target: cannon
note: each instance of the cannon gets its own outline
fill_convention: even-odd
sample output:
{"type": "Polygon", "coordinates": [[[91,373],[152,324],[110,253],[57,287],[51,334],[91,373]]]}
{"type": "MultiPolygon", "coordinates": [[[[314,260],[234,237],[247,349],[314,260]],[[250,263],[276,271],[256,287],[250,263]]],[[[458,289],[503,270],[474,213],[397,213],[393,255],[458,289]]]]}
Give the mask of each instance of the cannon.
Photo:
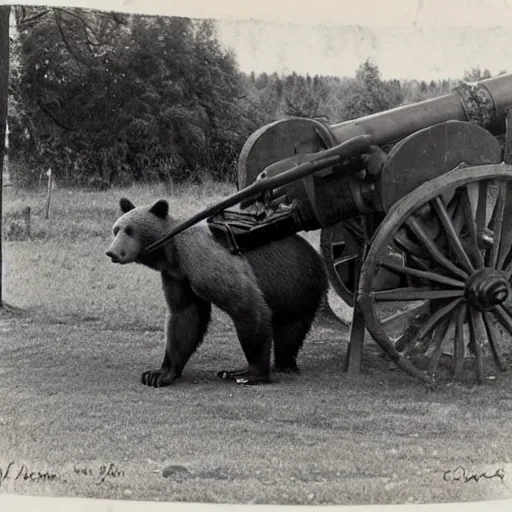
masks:
{"type": "Polygon", "coordinates": [[[400,369],[432,386],[442,378],[462,379],[467,367],[480,384],[496,370],[507,370],[512,330],[512,109],[512,73],[474,83],[462,83],[450,94],[333,125],[310,118],[288,118],[263,126],[247,139],[238,159],[238,192],[192,216],[145,250],[152,251],[188,227],[206,218],[210,230],[234,252],[239,254],[255,246],[302,231],[321,230],[321,251],[333,290],[354,309],[345,370],[358,371],[366,331],[400,369]]]}

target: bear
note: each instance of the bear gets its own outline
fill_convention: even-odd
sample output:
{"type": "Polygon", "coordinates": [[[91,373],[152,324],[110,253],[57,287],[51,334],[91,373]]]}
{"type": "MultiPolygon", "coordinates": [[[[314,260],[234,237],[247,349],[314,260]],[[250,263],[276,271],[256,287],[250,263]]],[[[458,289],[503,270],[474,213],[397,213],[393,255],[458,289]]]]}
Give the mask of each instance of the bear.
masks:
{"type": "Polygon", "coordinates": [[[199,223],[176,235],[164,246],[149,253],[144,252],[144,248],[167,234],[180,220],[170,215],[168,201],[160,199],[148,206],[136,207],[129,199],[122,197],[119,202],[121,215],[113,225],[113,240],[106,253],[113,263],[122,264],[137,263],[159,272],[168,309],[165,321],[166,348],[161,368],[142,372],[143,385],[155,387],[168,386],[182,375],[185,366],[205,337],[210,320],[212,304],[227,313],[232,320],[248,366],[235,370],[222,370],[216,373],[221,378],[233,380],[240,384],[254,385],[270,382],[272,343],[274,347],[274,370],[278,372],[299,373],[296,359],[313,322],[318,309],[328,290],[328,280],[323,260],[319,254],[304,238],[297,234],[255,248],[241,254],[234,254],[214,236],[205,222],[199,223]]]}

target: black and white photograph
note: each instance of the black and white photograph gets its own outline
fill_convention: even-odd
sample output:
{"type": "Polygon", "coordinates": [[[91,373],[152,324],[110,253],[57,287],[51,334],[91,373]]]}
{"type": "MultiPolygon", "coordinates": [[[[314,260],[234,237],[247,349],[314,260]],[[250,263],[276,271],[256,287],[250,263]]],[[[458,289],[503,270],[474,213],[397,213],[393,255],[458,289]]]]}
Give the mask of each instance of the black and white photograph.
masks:
{"type": "Polygon", "coordinates": [[[424,505],[503,507],[512,504],[512,348],[512,1],[366,0],[255,2],[70,2],[0,4],[0,499],[12,497],[31,510],[43,504],[67,507],[131,504],[172,506],[197,504],[364,508],[405,505],[409,511],[424,505]]]}

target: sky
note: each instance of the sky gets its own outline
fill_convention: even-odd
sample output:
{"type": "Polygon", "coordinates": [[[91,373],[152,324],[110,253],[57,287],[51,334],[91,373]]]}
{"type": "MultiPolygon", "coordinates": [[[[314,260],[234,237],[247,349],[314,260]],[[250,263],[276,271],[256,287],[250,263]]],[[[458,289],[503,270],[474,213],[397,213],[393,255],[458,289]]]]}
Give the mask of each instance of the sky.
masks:
{"type": "Polygon", "coordinates": [[[78,6],[144,13],[214,18],[219,22],[219,34],[222,42],[234,50],[242,71],[315,74],[352,75],[363,59],[370,58],[378,65],[384,78],[414,78],[427,80],[449,77],[460,78],[464,70],[477,65],[496,73],[502,69],[512,72],[512,0],[249,0],[88,0],[72,0],[52,2],[31,1],[18,3],[34,4],[78,6]]]}
{"type": "Polygon", "coordinates": [[[416,79],[426,80],[448,78],[461,78],[465,70],[477,66],[488,69],[494,74],[503,69],[512,72],[512,30],[506,28],[422,26],[407,25],[390,27],[380,26],[373,27],[356,25],[346,26],[330,26],[248,21],[220,21],[219,32],[222,41],[228,46],[234,48],[241,70],[245,71],[266,72],[314,74],[352,76],[361,62],[368,58],[378,65],[383,78],[416,79]]]}

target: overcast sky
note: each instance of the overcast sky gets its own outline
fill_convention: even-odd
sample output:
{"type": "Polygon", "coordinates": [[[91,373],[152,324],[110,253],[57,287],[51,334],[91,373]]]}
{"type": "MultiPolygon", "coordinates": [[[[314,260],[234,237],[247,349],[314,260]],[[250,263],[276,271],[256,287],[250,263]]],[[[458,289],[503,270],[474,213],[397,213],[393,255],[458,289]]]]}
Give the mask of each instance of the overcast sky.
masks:
{"type": "Polygon", "coordinates": [[[489,68],[494,74],[503,69],[512,72],[512,0],[245,0],[72,0],[52,2],[38,2],[33,0],[19,3],[71,5],[154,14],[163,14],[213,18],[219,21],[221,40],[235,50],[240,65],[243,71],[289,72],[352,75],[362,60],[369,57],[379,66],[384,77],[431,79],[447,77],[460,77],[466,68],[477,65],[489,68]]]}
{"type": "Polygon", "coordinates": [[[414,78],[427,80],[443,78],[461,78],[465,69],[477,66],[490,69],[493,74],[503,69],[512,72],[512,30],[508,28],[487,28],[428,26],[421,27],[411,25],[390,27],[374,26],[340,26],[283,24],[268,22],[232,22],[220,21],[219,25],[221,38],[227,46],[235,48],[238,61],[243,71],[290,73],[328,74],[342,76],[353,76],[355,70],[362,61],[369,58],[378,65],[384,78],[414,78]]]}

